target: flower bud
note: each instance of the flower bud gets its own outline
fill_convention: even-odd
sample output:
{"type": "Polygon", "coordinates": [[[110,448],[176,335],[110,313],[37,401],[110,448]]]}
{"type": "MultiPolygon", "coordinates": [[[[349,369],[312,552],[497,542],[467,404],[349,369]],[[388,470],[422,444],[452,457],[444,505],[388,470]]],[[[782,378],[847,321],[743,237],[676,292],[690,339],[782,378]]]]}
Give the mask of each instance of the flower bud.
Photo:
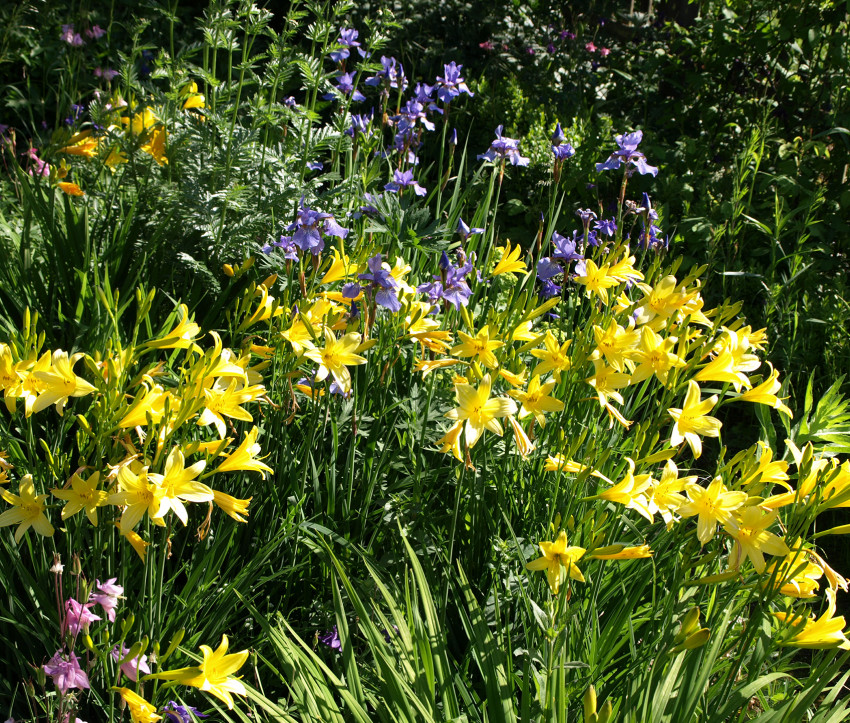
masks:
{"type": "Polygon", "coordinates": [[[583,706],[585,723],[590,723],[591,716],[596,714],[597,701],[596,692],[594,686],[590,685],[585,692],[583,698],[583,706]]]}

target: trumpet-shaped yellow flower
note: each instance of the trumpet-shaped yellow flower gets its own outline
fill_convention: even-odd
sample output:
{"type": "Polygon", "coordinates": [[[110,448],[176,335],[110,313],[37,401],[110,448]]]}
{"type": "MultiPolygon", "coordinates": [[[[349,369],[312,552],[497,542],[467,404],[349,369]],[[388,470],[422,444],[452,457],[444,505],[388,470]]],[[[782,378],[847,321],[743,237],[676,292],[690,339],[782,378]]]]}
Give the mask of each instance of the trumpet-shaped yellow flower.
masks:
{"type": "Polygon", "coordinates": [[[464,363],[457,359],[453,359],[443,358],[445,359],[427,360],[423,360],[417,361],[414,365],[414,371],[421,371],[423,374],[423,378],[435,370],[447,368],[464,363]]]}
{"type": "Polygon", "coordinates": [[[252,497],[245,499],[239,499],[219,491],[213,490],[213,502],[228,515],[235,520],[246,524],[247,520],[243,516],[248,516],[248,507],[252,497]]]}
{"type": "Polygon", "coordinates": [[[466,383],[457,384],[455,388],[458,403],[458,407],[447,412],[445,416],[458,421],[466,421],[464,435],[466,443],[469,448],[473,447],[486,429],[500,436],[504,433],[498,419],[516,413],[516,406],[513,400],[504,398],[490,398],[491,386],[491,379],[488,373],[482,379],[478,389],[466,383]]]}
{"type": "Polygon", "coordinates": [[[258,429],[255,425],[246,435],[243,441],[231,454],[226,457],[216,469],[215,472],[253,471],[259,471],[265,479],[265,473],[274,471],[255,456],[261,452],[261,447],[256,441],[258,434],[258,429]]]}
{"type": "Polygon", "coordinates": [[[48,495],[35,495],[32,475],[28,474],[21,479],[18,495],[13,494],[6,489],[0,487],[0,495],[8,504],[13,505],[12,509],[7,510],[0,515],[0,527],[4,527],[17,524],[18,526],[14,536],[15,541],[19,542],[27,530],[31,527],[39,534],[43,536],[53,536],[54,530],[44,513],[46,508],[44,501],[48,495]]]}
{"type": "Polygon", "coordinates": [[[837,464],[837,460],[833,459],[821,458],[812,461],[808,474],[799,482],[797,489],[771,496],[763,500],[761,506],[766,509],[775,509],[792,504],[805,504],[809,502],[811,497],[816,490],[819,482],[832,472],[837,464]]]}
{"type": "Polygon", "coordinates": [[[143,467],[137,463],[121,466],[118,475],[118,483],[119,491],[110,494],[106,501],[110,504],[125,507],[120,520],[120,529],[123,535],[133,530],[146,513],[154,523],[160,526],[165,525],[162,519],[163,501],[165,491],[160,485],[150,481],[147,467],[143,467]]]}
{"type": "Polygon", "coordinates": [[[162,495],[157,517],[163,517],[171,509],[185,526],[188,521],[188,514],[183,502],[187,501],[196,503],[213,501],[214,497],[213,490],[195,479],[205,468],[206,462],[202,460],[185,469],[185,456],[179,447],[174,447],[166,459],[164,474],[148,473],[148,480],[162,489],[162,495]]]}
{"type": "Polygon", "coordinates": [[[790,491],[792,487],[788,484],[789,476],[787,472],[789,464],[783,460],[773,461],[773,450],[759,441],[762,453],[756,466],[745,471],[742,475],[740,486],[746,487],[749,494],[754,496],[761,494],[762,490],[768,485],[778,484],[790,491]]]}
{"type": "Polygon", "coordinates": [[[163,418],[168,400],[173,398],[171,392],[165,392],[160,385],[146,385],[143,392],[136,397],[123,417],[118,423],[119,428],[129,428],[146,425],[149,416],[153,424],[158,424],[163,418]]]}
{"type": "MultiPolygon", "coordinates": [[[[121,532],[121,535],[126,538],[142,561],[144,563],[145,560],[147,547],[149,547],[150,543],[144,540],[139,534],[132,530],[129,530],[125,532],[121,532]]],[[[115,526],[120,530],[120,523],[115,521],[115,526]]]]}
{"type": "Polygon", "coordinates": [[[594,293],[607,307],[608,301],[608,294],[607,289],[612,287],[618,285],[619,281],[609,275],[610,264],[605,264],[600,267],[595,264],[593,260],[587,258],[582,265],[581,261],[576,266],[575,270],[577,274],[574,279],[576,282],[585,286],[587,297],[594,293]]]}
{"type": "Polygon", "coordinates": [[[322,349],[308,349],[304,355],[320,365],[316,375],[316,381],[322,381],[330,374],[344,393],[351,390],[351,378],[348,366],[362,365],[366,363],[366,359],[354,353],[360,345],[361,337],[359,333],[352,332],[342,336],[338,341],[331,329],[324,327],[325,345],[322,349]]]}
{"type": "Polygon", "coordinates": [[[608,276],[619,282],[626,283],[624,282],[641,280],[645,277],[642,273],[634,268],[635,256],[629,256],[627,251],[625,256],[619,261],[610,265],[608,272],[608,276]]]}
{"type": "Polygon", "coordinates": [[[36,413],[54,404],[61,416],[69,397],[81,397],[93,393],[97,389],[92,385],[74,374],[73,365],[85,355],[81,353],[74,354],[69,358],[67,353],[61,350],[55,350],[53,354],[50,369],[43,371],[32,372],[42,383],[42,389],[32,406],[32,412],[36,413]]]}
{"type": "Polygon", "coordinates": [[[332,251],[333,259],[329,268],[322,278],[319,283],[324,285],[333,283],[342,279],[349,278],[357,273],[359,268],[358,264],[351,262],[347,254],[340,254],[339,250],[335,248],[332,251]]]}
{"type": "Polygon", "coordinates": [[[654,374],[662,384],[666,384],[669,371],[674,368],[684,366],[686,362],[672,351],[676,342],[672,339],[664,339],[648,326],[644,326],[641,330],[640,344],[632,353],[632,358],[639,363],[630,376],[633,384],[643,381],[654,374]]]}
{"type": "Polygon", "coordinates": [[[626,327],[621,326],[612,318],[607,328],[603,329],[597,325],[592,326],[598,353],[603,355],[610,365],[620,372],[633,368],[632,358],[639,339],[639,333],[633,329],[633,322],[626,327]]]}
{"type": "Polygon", "coordinates": [[[456,332],[462,343],[452,348],[450,354],[462,358],[470,358],[480,361],[487,369],[495,369],[500,365],[493,351],[505,344],[497,338],[491,340],[489,326],[485,325],[478,333],[473,336],[460,331],[456,332]]]}
{"type": "Polygon", "coordinates": [[[15,366],[15,370],[21,381],[7,393],[11,396],[23,398],[25,407],[25,416],[29,417],[33,412],[34,406],[38,398],[47,389],[47,384],[39,373],[50,371],[51,357],[50,352],[45,352],[37,361],[33,358],[20,361],[15,366]]]}
{"type": "Polygon", "coordinates": [[[773,368],[768,361],[771,371],[769,375],[762,383],[740,395],[737,399],[740,401],[746,401],[763,404],[774,408],[778,411],[790,417],[794,416],[792,412],[775,394],[780,390],[782,385],[778,380],[778,371],[773,368]]]}
{"type": "Polygon", "coordinates": [[[97,155],[99,142],[98,138],[93,136],[93,131],[89,129],[80,132],[76,134],[68,141],[68,145],[58,150],[59,153],[81,156],[90,159],[97,155]]]}
{"type": "Polygon", "coordinates": [[[446,433],[443,437],[439,439],[436,443],[440,448],[440,452],[445,454],[451,452],[458,461],[463,461],[461,446],[461,440],[464,422],[461,420],[455,423],[446,433]]]}
{"type": "Polygon", "coordinates": [[[653,288],[643,284],[638,284],[645,294],[641,301],[636,319],[636,325],[650,324],[651,328],[657,331],[662,328],[670,317],[683,307],[690,297],[679,287],[676,278],[670,274],[659,280],[653,288]]]}
{"type": "Polygon", "coordinates": [[[100,478],[100,472],[96,471],[85,480],[75,473],[69,481],[71,489],[52,489],[51,491],[54,496],[67,502],[61,513],[62,520],[66,520],[84,509],[91,525],[98,526],[97,508],[106,504],[108,495],[105,491],[98,489],[100,478]]]}
{"type": "Polygon", "coordinates": [[[575,563],[585,555],[585,548],[573,546],[568,547],[566,532],[562,530],[555,542],[544,541],[539,543],[539,548],[543,556],[526,564],[528,570],[537,571],[546,570],[547,580],[554,595],[558,593],[562,583],[566,576],[580,582],[585,582],[585,578],[575,563]]]}
{"type": "Polygon", "coordinates": [[[556,382],[552,380],[541,385],[539,376],[533,376],[526,391],[515,389],[508,391],[508,395],[518,400],[521,404],[519,419],[523,419],[533,414],[540,426],[545,426],[545,413],[560,412],[564,407],[564,403],[548,394],[555,388],[556,382]]]}
{"type": "Polygon", "coordinates": [[[500,259],[494,268],[492,274],[494,276],[507,273],[513,274],[519,272],[521,273],[526,271],[526,266],[524,261],[519,259],[523,249],[517,244],[512,250],[510,240],[506,240],[506,245],[503,247],[497,247],[496,250],[500,252],[500,259]]]}
{"type": "Polygon", "coordinates": [[[148,347],[165,349],[174,348],[183,349],[190,348],[197,353],[201,353],[201,349],[194,343],[200,332],[200,326],[189,319],[188,307],[184,304],[180,304],[178,308],[180,319],[174,328],[165,334],[159,339],[150,340],[144,345],[148,347]]]}
{"type": "Polygon", "coordinates": [[[804,551],[798,549],[790,551],[783,560],[773,562],[765,569],[765,575],[768,579],[774,575],[774,589],[778,589],[780,593],[786,596],[798,598],[813,598],[819,588],[819,579],[824,575],[824,570],[809,558],[808,554],[804,551]]]}
{"type": "Polygon", "coordinates": [[[672,460],[668,459],[659,481],[653,481],[647,493],[648,507],[650,514],[659,513],[670,530],[675,520],[674,513],[687,501],[681,493],[687,485],[696,483],[697,477],[693,476],[678,478],[678,468],[672,460]]]}
{"type": "Polygon", "coordinates": [[[183,685],[195,687],[216,697],[226,704],[229,709],[233,709],[233,699],[231,694],[247,695],[247,691],[241,680],[231,677],[248,659],[248,649],[227,656],[229,642],[227,636],[223,634],[220,646],[214,651],[208,646],[202,644],[200,648],[203,654],[203,662],[199,665],[145,676],[144,680],[155,679],[175,681],[183,685]]]}
{"type": "Polygon", "coordinates": [[[71,182],[58,182],[56,185],[61,191],[67,195],[75,197],[81,197],[85,196],[85,193],[78,184],[71,182]]]}
{"type": "Polygon", "coordinates": [[[634,476],[635,462],[627,457],[628,470],[621,481],[593,496],[587,499],[602,499],[624,505],[628,509],[633,509],[652,522],[653,516],[649,509],[648,500],[645,494],[650,487],[652,482],[651,476],[647,474],[634,476]]]}
{"type": "Polygon", "coordinates": [[[250,422],[254,421],[252,415],[240,405],[256,400],[266,392],[265,388],[260,385],[246,387],[240,384],[237,379],[232,378],[226,386],[219,380],[209,388],[204,389],[205,404],[204,409],[197,421],[197,425],[204,426],[215,425],[221,439],[226,437],[227,428],[224,417],[250,422]]]}
{"type": "Polygon", "coordinates": [[[735,567],[739,566],[742,556],[749,558],[758,573],[764,572],[766,565],[764,558],[764,553],[775,555],[787,555],[790,551],[782,539],[766,529],[778,518],[776,510],[764,511],[756,506],[748,506],[736,510],[734,520],[724,525],[724,529],[736,542],[732,557],[735,567]]]}
{"type": "Polygon", "coordinates": [[[532,376],[545,376],[548,372],[552,373],[556,381],[560,382],[560,373],[571,369],[571,360],[567,350],[572,342],[570,338],[561,345],[551,331],[547,330],[543,339],[544,349],[532,349],[530,354],[541,360],[532,371],[532,376]]]}
{"type": "Polygon", "coordinates": [[[131,723],[155,723],[163,718],[156,713],[157,708],[133,691],[124,687],[116,689],[124,700],[130,713],[131,723]]]}
{"type": "Polygon", "coordinates": [[[735,359],[731,353],[727,351],[723,351],[705,365],[702,369],[698,371],[694,378],[695,381],[710,381],[727,382],[733,384],[738,391],[742,386],[749,388],[751,385],[746,375],[737,368],[735,359]]]}
{"type": "Polygon", "coordinates": [[[4,397],[7,408],[10,413],[13,413],[15,409],[15,397],[12,392],[21,383],[21,378],[16,370],[16,365],[12,353],[11,347],[3,343],[0,343],[0,391],[4,391],[4,397]]]}
{"type": "Polygon", "coordinates": [[[817,619],[779,612],[773,613],[776,618],[788,624],[788,634],[781,640],[780,645],[811,649],[820,649],[839,648],[850,651],[850,641],[846,637],[843,631],[846,623],[843,616],[835,616],[836,595],[833,590],[827,589],[826,593],[827,601],[827,609],[821,617],[817,619]]]}
{"type": "Polygon", "coordinates": [[[132,135],[140,135],[158,123],[159,119],[152,109],[148,108],[144,108],[141,112],[136,113],[130,118],[125,117],[121,119],[122,123],[127,126],[132,135]]]}
{"type": "Polygon", "coordinates": [[[268,288],[264,285],[259,285],[255,293],[260,299],[257,307],[239,326],[237,331],[243,331],[254,324],[279,316],[283,313],[283,308],[276,302],[275,298],[269,295],[268,288]]]}
{"type": "Polygon", "coordinates": [[[702,544],[707,544],[715,535],[717,524],[731,525],[734,519],[733,511],[744,505],[749,496],[744,492],[728,490],[720,477],[715,477],[707,489],[695,483],[687,485],[686,490],[689,500],[685,502],[679,507],[678,512],[683,518],[698,515],[697,536],[702,544]]]}
{"type": "Polygon", "coordinates": [[[533,320],[527,320],[522,322],[515,327],[511,333],[511,340],[516,341],[534,341],[539,335],[532,331],[533,320]]]}
{"type": "Polygon", "coordinates": [[[715,437],[719,436],[722,423],[717,419],[706,414],[714,407],[718,400],[716,394],[700,402],[700,390],[698,384],[694,381],[690,381],[683,408],[669,408],[668,412],[675,421],[670,442],[672,447],[677,447],[686,440],[691,449],[695,458],[699,458],[702,451],[700,436],[715,437]]]}
{"type": "Polygon", "coordinates": [[[150,132],[146,142],[140,146],[140,150],[150,155],[160,167],[168,164],[168,159],[165,153],[167,138],[166,129],[162,126],[158,126],[150,132]]]}
{"type": "Polygon", "coordinates": [[[624,402],[622,395],[617,390],[628,386],[631,380],[629,375],[618,371],[613,367],[608,366],[600,359],[593,360],[595,374],[584,381],[596,390],[598,400],[603,407],[609,406],[608,397],[620,404],[624,402]]]}

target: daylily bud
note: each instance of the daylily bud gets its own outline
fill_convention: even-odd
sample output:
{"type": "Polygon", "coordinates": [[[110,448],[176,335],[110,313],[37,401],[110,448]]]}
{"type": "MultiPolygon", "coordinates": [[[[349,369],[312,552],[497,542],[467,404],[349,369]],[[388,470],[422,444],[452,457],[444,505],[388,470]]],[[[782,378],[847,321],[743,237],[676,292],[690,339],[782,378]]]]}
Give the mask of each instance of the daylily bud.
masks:
{"type": "Polygon", "coordinates": [[[610,699],[606,700],[598,714],[598,723],[608,723],[613,713],[613,705],[610,699]]]}
{"type": "Polygon", "coordinates": [[[693,606],[685,616],[682,621],[680,630],[674,638],[674,643],[678,645],[699,629],[700,611],[698,606],[693,606]]]}
{"type": "Polygon", "coordinates": [[[597,701],[595,689],[593,685],[590,685],[584,694],[583,701],[584,719],[586,723],[590,723],[591,716],[596,714],[597,701]]]}
{"type": "Polygon", "coordinates": [[[233,277],[234,275],[234,271],[233,267],[229,264],[224,264],[223,267],[223,271],[225,275],[229,277],[233,277]]]}

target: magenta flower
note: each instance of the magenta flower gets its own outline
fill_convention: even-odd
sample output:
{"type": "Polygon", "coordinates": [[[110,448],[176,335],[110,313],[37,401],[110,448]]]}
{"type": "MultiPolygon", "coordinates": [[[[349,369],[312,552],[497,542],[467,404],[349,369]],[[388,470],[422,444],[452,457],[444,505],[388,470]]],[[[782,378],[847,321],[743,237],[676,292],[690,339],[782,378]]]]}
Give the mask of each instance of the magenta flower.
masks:
{"type": "Polygon", "coordinates": [[[599,51],[602,57],[606,57],[610,54],[611,50],[606,47],[601,47],[599,51]]]}
{"type": "Polygon", "coordinates": [[[102,584],[96,579],[96,591],[91,594],[88,602],[101,605],[105,612],[109,621],[114,622],[116,617],[115,612],[119,599],[122,595],[124,590],[122,586],[114,584],[118,578],[111,578],[102,584]]]}
{"type": "Polygon", "coordinates": [[[141,655],[131,658],[126,658],[131,650],[122,644],[120,654],[118,646],[114,647],[111,652],[111,657],[116,663],[120,662],[120,670],[133,682],[137,681],[139,672],[146,674],[150,674],[150,669],[147,663],[147,655],[141,655]]]}
{"type": "Polygon", "coordinates": [[[85,34],[89,39],[93,39],[95,40],[100,39],[107,32],[98,25],[94,25],[92,28],[86,29],[85,34]]]}
{"type": "Polygon", "coordinates": [[[90,602],[82,606],[76,599],[71,598],[66,601],[66,611],[65,620],[62,631],[63,636],[67,630],[75,637],[81,630],[87,634],[91,623],[103,619],[91,612],[90,608],[95,604],[90,602]]]}
{"type": "Polygon", "coordinates": [[[46,674],[52,678],[57,689],[64,695],[72,688],[89,689],[90,685],[87,675],[82,669],[76,656],[73,652],[69,653],[67,660],[60,649],[43,668],[46,674]]]}
{"type": "Polygon", "coordinates": [[[589,42],[585,45],[585,49],[589,52],[592,53],[596,51],[596,47],[594,43],[593,42],[589,42]]]}

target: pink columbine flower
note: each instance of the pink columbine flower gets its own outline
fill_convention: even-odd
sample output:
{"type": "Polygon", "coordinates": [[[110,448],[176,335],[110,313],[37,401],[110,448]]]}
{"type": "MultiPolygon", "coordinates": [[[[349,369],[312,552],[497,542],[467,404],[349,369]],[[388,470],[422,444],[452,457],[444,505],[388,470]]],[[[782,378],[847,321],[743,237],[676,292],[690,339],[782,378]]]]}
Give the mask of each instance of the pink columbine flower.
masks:
{"type": "Polygon", "coordinates": [[[596,47],[593,42],[588,42],[585,46],[585,48],[588,52],[592,53],[596,51],[596,47]]]}
{"type": "Polygon", "coordinates": [[[62,24],[62,31],[60,37],[61,40],[71,45],[74,35],[74,28],[73,24],[62,24]]]}
{"type": "Polygon", "coordinates": [[[87,675],[80,665],[76,656],[73,652],[69,653],[67,660],[60,649],[43,668],[46,674],[52,678],[57,689],[64,695],[72,688],[89,689],[90,685],[87,675]]]}
{"type": "Polygon", "coordinates": [[[602,47],[599,51],[602,57],[606,57],[610,54],[611,50],[606,47],[602,47]]]}
{"type": "Polygon", "coordinates": [[[65,631],[70,631],[72,635],[77,635],[81,630],[87,634],[91,623],[102,619],[90,611],[94,603],[88,603],[82,606],[76,599],[71,598],[66,601],[66,614],[62,634],[64,635],[65,631]]]}
{"type": "Polygon", "coordinates": [[[50,170],[49,164],[38,157],[36,148],[30,148],[26,153],[32,162],[29,171],[29,175],[34,176],[49,176],[50,170]]]}
{"type": "Polygon", "coordinates": [[[86,29],[85,33],[88,38],[97,40],[107,33],[98,25],[94,25],[92,28],[86,29]]]}
{"type": "MultiPolygon", "coordinates": [[[[147,662],[148,660],[148,655],[141,655],[127,660],[120,665],[121,671],[133,682],[137,681],[139,672],[146,674],[150,674],[150,669],[147,662]]],[[[114,647],[110,653],[115,663],[125,659],[131,650],[122,644],[120,654],[118,646],[114,647]]]]}
{"type": "Polygon", "coordinates": [[[114,584],[118,578],[111,578],[102,584],[96,579],[96,591],[91,593],[89,599],[89,604],[99,604],[104,610],[109,621],[114,622],[116,617],[115,610],[118,604],[119,599],[122,595],[124,590],[122,586],[114,584]]]}

